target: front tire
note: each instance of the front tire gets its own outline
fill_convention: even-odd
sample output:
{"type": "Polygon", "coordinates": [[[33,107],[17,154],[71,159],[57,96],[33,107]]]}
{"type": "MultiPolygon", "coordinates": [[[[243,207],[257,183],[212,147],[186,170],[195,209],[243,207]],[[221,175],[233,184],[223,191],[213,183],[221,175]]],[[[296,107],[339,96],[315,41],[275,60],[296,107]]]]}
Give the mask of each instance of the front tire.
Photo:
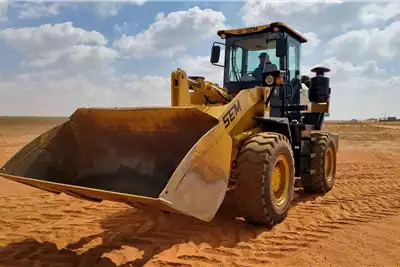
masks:
{"type": "Polygon", "coordinates": [[[240,149],[237,157],[236,168],[234,172],[235,180],[235,187],[234,192],[236,205],[238,206],[240,215],[244,217],[248,223],[265,225],[271,227],[281,222],[286,218],[292,199],[294,187],[294,165],[293,154],[289,140],[283,135],[276,133],[270,133],[267,132],[254,135],[247,140],[240,149]]]}
{"type": "Polygon", "coordinates": [[[311,153],[315,153],[317,155],[312,160],[312,169],[316,172],[304,174],[301,178],[304,191],[308,193],[325,193],[331,191],[334,185],[336,173],[336,160],[337,148],[333,137],[330,133],[322,132],[312,133],[312,137],[315,137],[315,142],[311,146],[311,153]]]}

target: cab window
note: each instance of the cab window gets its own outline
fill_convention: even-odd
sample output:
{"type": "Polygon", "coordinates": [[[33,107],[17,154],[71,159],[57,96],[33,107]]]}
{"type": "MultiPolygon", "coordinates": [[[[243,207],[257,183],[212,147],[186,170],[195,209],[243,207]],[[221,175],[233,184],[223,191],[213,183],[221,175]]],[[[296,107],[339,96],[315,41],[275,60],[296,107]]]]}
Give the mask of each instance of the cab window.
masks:
{"type": "Polygon", "coordinates": [[[289,38],[289,42],[288,61],[288,66],[290,74],[290,80],[291,80],[296,77],[296,71],[300,72],[299,59],[300,56],[299,51],[299,46],[298,42],[297,42],[291,38],[289,38]]]}

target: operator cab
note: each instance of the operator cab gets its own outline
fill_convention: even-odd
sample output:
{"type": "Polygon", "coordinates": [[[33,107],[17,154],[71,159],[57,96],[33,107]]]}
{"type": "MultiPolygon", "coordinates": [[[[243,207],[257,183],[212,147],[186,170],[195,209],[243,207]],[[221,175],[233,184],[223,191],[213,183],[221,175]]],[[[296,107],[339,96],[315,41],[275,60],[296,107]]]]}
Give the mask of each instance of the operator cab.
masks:
{"type": "MultiPolygon", "coordinates": [[[[214,42],[211,53],[211,64],[224,67],[224,86],[230,94],[236,95],[240,90],[252,88],[256,86],[266,86],[273,87],[269,101],[270,105],[270,116],[275,117],[285,117],[284,106],[292,105],[299,107],[301,95],[302,87],[300,79],[300,55],[301,43],[307,42],[307,39],[282,22],[275,22],[270,24],[261,26],[239,29],[218,31],[218,34],[221,38],[226,39],[225,43],[214,42]],[[281,76],[284,84],[276,86],[277,85],[266,84],[266,73],[275,70],[275,76],[281,76]],[[224,65],[218,65],[221,49],[224,45],[225,55],[224,65]]],[[[300,110],[292,112],[298,120],[300,114],[300,110]]]]}
{"type": "Polygon", "coordinates": [[[212,48],[211,63],[215,65],[224,67],[224,86],[230,94],[235,94],[244,89],[252,88],[263,83],[262,78],[259,72],[260,69],[266,70],[274,67],[280,70],[288,70],[288,77],[285,78],[289,81],[299,77],[300,73],[300,44],[307,42],[307,39],[283,23],[279,22],[275,22],[267,25],[240,29],[218,31],[218,35],[227,41],[224,43],[215,42],[212,48]],[[225,54],[225,59],[224,66],[218,64],[221,48],[219,45],[224,46],[225,54]],[[277,44],[285,45],[283,53],[277,50],[283,47],[277,47],[277,44]],[[285,39],[285,43],[277,41],[285,39]],[[261,66],[263,62],[267,65],[261,66]]]}

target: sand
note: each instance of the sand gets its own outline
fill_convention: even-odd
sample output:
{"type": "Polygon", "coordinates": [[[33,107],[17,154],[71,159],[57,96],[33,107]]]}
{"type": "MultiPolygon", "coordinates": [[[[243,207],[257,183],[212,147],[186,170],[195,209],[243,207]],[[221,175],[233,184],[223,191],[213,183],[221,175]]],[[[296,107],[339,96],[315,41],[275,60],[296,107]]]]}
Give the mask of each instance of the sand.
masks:
{"type": "MultiPolygon", "coordinates": [[[[400,128],[393,124],[389,127],[375,123],[338,123],[328,123],[325,128],[336,131],[341,135],[337,177],[335,188],[324,196],[306,195],[298,190],[287,219],[270,231],[245,224],[239,220],[232,220],[219,213],[211,223],[205,223],[185,216],[143,212],[122,204],[109,202],[95,203],[77,199],[64,195],[55,195],[0,178],[0,266],[8,267],[29,266],[178,266],[400,266],[400,162],[400,128]]],[[[20,148],[34,137],[63,120],[59,119],[52,120],[0,119],[0,166],[20,148]]]]}

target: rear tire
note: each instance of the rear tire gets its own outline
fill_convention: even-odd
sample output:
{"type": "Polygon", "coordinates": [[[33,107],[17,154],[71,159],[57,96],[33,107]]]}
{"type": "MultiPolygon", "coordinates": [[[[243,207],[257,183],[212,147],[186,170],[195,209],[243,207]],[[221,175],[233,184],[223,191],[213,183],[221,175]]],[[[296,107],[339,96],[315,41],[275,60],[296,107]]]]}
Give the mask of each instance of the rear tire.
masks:
{"type": "Polygon", "coordinates": [[[292,199],[294,187],[294,165],[293,154],[289,140],[283,135],[276,133],[260,133],[254,135],[245,141],[238,154],[234,173],[235,179],[235,187],[233,190],[236,206],[239,210],[240,216],[243,216],[247,222],[255,224],[261,224],[271,228],[275,225],[281,222],[286,218],[292,199]]]}
{"type": "Polygon", "coordinates": [[[336,172],[336,158],[337,148],[333,137],[330,133],[322,132],[318,132],[311,135],[317,139],[311,145],[311,153],[316,153],[316,157],[312,159],[312,169],[316,171],[312,174],[309,173],[302,175],[301,179],[303,188],[305,192],[310,193],[325,193],[331,191],[334,185],[336,172]]]}

